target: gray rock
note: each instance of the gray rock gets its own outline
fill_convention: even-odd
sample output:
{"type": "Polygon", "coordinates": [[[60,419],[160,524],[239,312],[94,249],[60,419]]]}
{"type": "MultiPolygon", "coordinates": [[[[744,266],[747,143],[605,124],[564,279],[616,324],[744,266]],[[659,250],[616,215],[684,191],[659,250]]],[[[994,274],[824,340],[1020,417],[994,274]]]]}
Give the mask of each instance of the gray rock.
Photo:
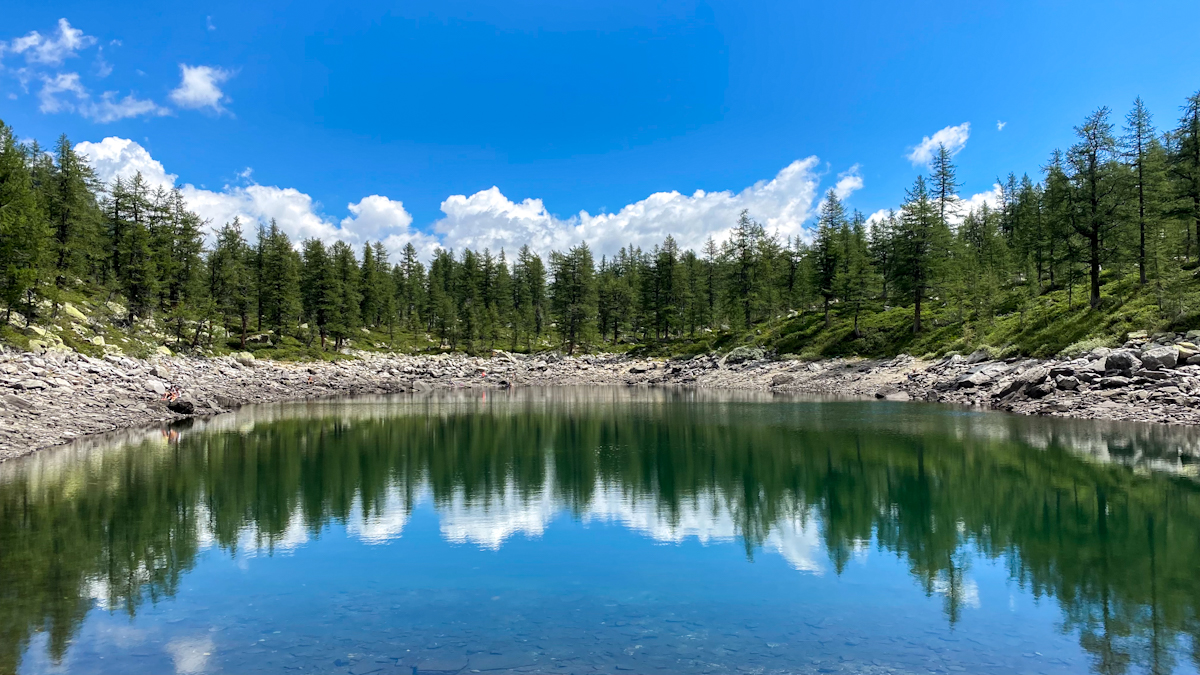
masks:
{"type": "Polygon", "coordinates": [[[214,401],[220,408],[230,409],[237,408],[241,403],[235,398],[219,394],[213,396],[214,401]]]}
{"type": "Polygon", "coordinates": [[[170,380],[172,377],[172,371],[165,365],[161,364],[157,364],[150,369],[150,374],[155,377],[166,380],[170,380]]]}
{"type": "Polygon", "coordinates": [[[969,364],[974,364],[989,360],[990,360],[991,356],[990,352],[984,348],[980,348],[966,358],[966,362],[969,364]]]}
{"type": "Polygon", "coordinates": [[[5,405],[10,407],[17,408],[22,410],[31,411],[37,408],[36,404],[22,397],[12,394],[6,394],[3,398],[5,405]]]}
{"type": "Polygon", "coordinates": [[[1107,356],[1105,360],[1106,371],[1113,370],[1119,371],[1123,375],[1127,377],[1135,370],[1141,367],[1141,360],[1130,351],[1125,350],[1115,352],[1107,356]]]}
{"type": "Polygon", "coordinates": [[[982,372],[967,375],[955,381],[955,389],[963,389],[981,387],[992,384],[993,378],[982,372]]]}
{"type": "Polygon", "coordinates": [[[1163,346],[1146,350],[1141,354],[1141,358],[1143,367],[1149,370],[1162,369],[1170,369],[1175,367],[1178,360],[1179,352],[1177,348],[1173,346],[1163,346]]]}
{"type": "Polygon", "coordinates": [[[29,379],[19,382],[16,386],[16,388],[27,390],[40,390],[49,388],[48,383],[37,379],[29,379]]]}
{"type": "Polygon", "coordinates": [[[1106,347],[1098,347],[1089,352],[1087,356],[1088,360],[1093,361],[1103,359],[1113,352],[1111,349],[1106,347]]]}
{"type": "Polygon", "coordinates": [[[773,376],[771,382],[771,386],[776,387],[785,386],[791,383],[795,379],[792,375],[781,373],[773,376]]]}
{"type": "Polygon", "coordinates": [[[160,381],[156,379],[149,379],[144,382],[144,388],[150,392],[160,396],[166,393],[167,389],[165,385],[160,381]]]}
{"type": "Polygon", "coordinates": [[[1080,384],[1079,379],[1073,376],[1059,376],[1056,381],[1057,388],[1061,390],[1072,391],[1077,390],[1080,384]]]}
{"type": "Polygon", "coordinates": [[[648,369],[645,365],[641,364],[635,364],[628,369],[628,372],[632,374],[642,374],[646,373],[648,369]]]}
{"type": "Polygon", "coordinates": [[[1189,357],[1186,361],[1186,365],[1195,365],[1200,364],[1200,354],[1189,357]]]}
{"type": "Polygon", "coordinates": [[[176,413],[186,415],[192,415],[196,411],[193,402],[183,399],[178,400],[172,401],[167,404],[168,409],[176,413]]]}
{"type": "Polygon", "coordinates": [[[1132,381],[1129,377],[1119,376],[1108,376],[1100,379],[1099,384],[1102,388],[1109,389],[1121,388],[1129,385],[1132,381]]]}
{"type": "Polygon", "coordinates": [[[1028,397],[1035,399],[1039,399],[1048,395],[1054,391],[1054,386],[1048,382],[1044,382],[1039,384],[1028,387],[1025,392],[1028,397]]]}
{"type": "Polygon", "coordinates": [[[256,360],[253,354],[249,352],[238,352],[233,355],[236,362],[247,367],[254,365],[256,360]]]}
{"type": "Polygon", "coordinates": [[[726,364],[738,364],[753,360],[760,360],[765,358],[765,351],[761,348],[745,346],[740,346],[730,351],[724,359],[726,364]]]}
{"type": "Polygon", "coordinates": [[[417,392],[425,392],[432,391],[433,387],[429,384],[421,380],[414,380],[412,384],[413,390],[417,392]]]}
{"type": "Polygon", "coordinates": [[[1027,387],[1039,384],[1049,376],[1049,369],[1044,366],[1035,366],[1020,374],[1016,379],[1027,387]]]}

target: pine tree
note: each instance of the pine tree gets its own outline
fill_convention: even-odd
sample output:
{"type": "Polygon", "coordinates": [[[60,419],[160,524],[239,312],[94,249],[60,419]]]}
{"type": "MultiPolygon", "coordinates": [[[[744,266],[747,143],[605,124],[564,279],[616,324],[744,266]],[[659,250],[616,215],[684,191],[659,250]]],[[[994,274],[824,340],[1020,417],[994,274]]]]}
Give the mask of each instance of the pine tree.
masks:
{"type": "Polygon", "coordinates": [[[932,288],[936,287],[943,272],[948,241],[948,233],[934,203],[929,196],[924,177],[918,177],[911,189],[907,191],[896,239],[896,264],[897,286],[911,297],[914,308],[913,333],[919,333],[922,329],[922,305],[932,288]]]}
{"type": "Polygon", "coordinates": [[[1194,231],[1196,246],[1196,259],[1200,262],[1200,91],[1189,97],[1182,109],[1183,113],[1173,134],[1169,165],[1177,205],[1172,214],[1186,223],[1185,230],[1190,249],[1194,231]]]}
{"type": "Polygon", "coordinates": [[[68,274],[85,275],[98,251],[96,229],[100,216],[95,196],[95,180],[93,171],[74,151],[65,134],[59,138],[56,148],[54,174],[46,192],[47,211],[54,229],[54,250],[57,286],[61,287],[65,284],[68,274]]]}
{"type": "Polygon", "coordinates": [[[937,152],[933,159],[929,181],[929,188],[931,196],[935,203],[940,221],[948,226],[952,217],[956,215],[959,198],[957,192],[961,185],[957,181],[957,169],[952,161],[952,155],[944,145],[939,143],[937,152]]]}
{"type": "Polygon", "coordinates": [[[329,254],[323,242],[316,238],[310,238],[304,242],[302,250],[301,289],[301,300],[305,321],[316,327],[320,342],[321,349],[325,349],[331,321],[336,319],[341,297],[339,281],[335,276],[329,254]]]}
{"type": "Polygon", "coordinates": [[[1144,286],[1147,282],[1147,254],[1146,245],[1148,224],[1150,217],[1150,202],[1154,201],[1156,167],[1147,167],[1152,160],[1156,137],[1151,115],[1139,96],[1134,102],[1134,107],[1127,116],[1123,146],[1124,156],[1133,170],[1135,185],[1137,220],[1139,236],[1137,257],[1139,274],[1139,283],[1144,286]]]}
{"type": "Polygon", "coordinates": [[[834,281],[840,296],[853,314],[853,332],[856,337],[860,336],[859,319],[866,303],[873,295],[876,284],[876,272],[871,264],[865,220],[861,213],[855,212],[852,223],[845,223],[842,230],[843,250],[840,256],[844,262],[839,267],[838,278],[834,281]]]}
{"type": "MultiPolygon", "coordinates": [[[[300,260],[287,235],[273,218],[265,231],[261,230],[258,250],[260,314],[262,325],[274,331],[281,337],[286,334],[287,328],[297,320],[300,314],[299,275],[300,260]]],[[[349,258],[353,260],[352,250],[349,258]]]]}
{"type": "Polygon", "coordinates": [[[847,225],[844,208],[834,190],[830,189],[821,206],[818,222],[818,229],[810,252],[813,257],[812,284],[823,300],[824,321],[827,328],[831,322],[830,310],[832,301],[837,297],[836,281],[841,258],[840,234],[847,225]]]}
{"type": "Polygon", "coordinates": [[[353,249],[343,241],[336,241],[329,251],[330,265],[332,273],[331,305],[332,313],[328,321],[328,334],[335,339],[334,350],[340,352],[346,340],[361,326],[360,270],[353,249]]]}
{"type": "Polygon", "coordinates": [[[209,282],[209,292],[219,312],[226,317],[224,324],[228,324],[228,315],[237,317],[240,330],[240,347],[245,350],[249,319],[254,310],[254,302],[252,264],[253,252],[243,237],[240,222],[236,216],[232,222],[225,225],[217,234],[214,247],[208,258],[209,282]]]}
{"type": "Polygon", "coordinates": [[[41,270],[46,262],[45,255],[50,234],[44,215],[39,206],[23,148],[17,143],[11,128],[0,122],[0,296],[6,307],[5,323],[9,322],[14,309],[24,298],[26,305],[26,316],[31,315],[33,306],[33,293],[41,270]]]}
{"type": "Polygon", "coordinates": [[[1119,195],[1120,179],[1116,171],[1116,141],[1112,134],[1112,124],[1108,121],[1109,109],[1102,107],[1090,115],[1075,131],[1080,140],[1069,152],[1069,161],[1073,170],[1072,180],[1079,214],[1074,223],[1076,231],[1087,240],[1090,281],[1090,307],[1097,308],[1100,304],[1100,271],[1108,253],[1104,250],[1105,238],[1120,222],[1113,216],[1120,205],[1119,195]]]}
{"type": "Polygon", "coordinates": [[[595,326],[596,304],[596,289],[594,275],[594,264],[591,252],[586,243],[581,243],[564,254],[555,252],[551,254],[551,267],[553,280],[550,286],[550,297],[551,311],[557,324],[558,331],[569,355],[573,354],[576,346],[591,339],[595,326]]]}

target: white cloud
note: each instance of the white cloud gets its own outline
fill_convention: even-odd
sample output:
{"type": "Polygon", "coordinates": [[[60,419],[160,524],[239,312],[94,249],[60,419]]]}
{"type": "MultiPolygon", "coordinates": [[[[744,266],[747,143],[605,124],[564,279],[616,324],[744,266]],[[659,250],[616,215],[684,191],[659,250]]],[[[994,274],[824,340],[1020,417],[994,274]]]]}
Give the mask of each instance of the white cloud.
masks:
{"type": "Polygon", "coordinates": [[[65,18],[59,18],[56,35],[44,36],[37,31],[33,31],[23,37],[14,39],[0,52],[7,51],[24,55],[27,62],[53,66],[61,65],[66,59],[76,56],[78,51],[88,48],[96,43],[96,37],[85,35],[81,30],[73,28],[65,18]]]}
{"type": "Polygon", "coordinates": [[[368,241],[382,241],[387,249],[393,254],[393,258],[402,250],[406,244],[411,242],[422,256],[428,258],[439,245],[438,240],[433,236],[411,229],[412,217],[405,209],[402,202],[379,195],[371,195],[347,206],[352,216],[344,218],[340,224],[343,239],[349,240],[360,245],[368,241]]]}
{"type": "Polygon", "coordinates": [[[1007,122],[999,121],[998,120],[996,126],[998,131],[1003,131],[1003,130],[1007,124],[1007,122]]]}
{"type": "Polygon", "coordinates": [[[60,73],[52,78],[44,78],[43,86],[38,95],[40,102],[39,110],[44,113],[55,113],[75,109],[73,104],[60,98],[60,94],[73,94],[76,99],[86,100],[88,96],[87,90],[82,86],[78,73],[60,73]]]}
{"type": "Polygon", "coordinates": [[[995,183],[990,191],[974,194],[970,198],[962,199],[959,205],[959,209],[961,216],[957,219],[959,220],[971,211],[976,211],[985,204],[991,209],[995,210],[1001,207],[1002,203],[1002,190],[999,183],[995,183]]]}
{"type": "Polygon", "coordinates": [[[38,95],[40,101],[39,110],[44,113],[53,113],[74,111],[86,118],[99,123],[107,123],[123,119],[150,115],[157,116],[169,114],[169,111],[149,100],[136,98],[132,93],[121,99],[116,91],[104,92],[98,100],[93,99],[89,91],[82,85],[78,73],[60,73],[52,77],[43,77],[43,86],[38,95]]]}
{"type": "Polygon", "coordinates": [[[169,93],[170,100],[181,108],[194,109],[209,108],[218,113],[225,112],[222,103],[230,101],[218,86],[234,75],[231,71],[209,66],[190,66],[180,63],[181,77],[180,85],[169,93]]]}
{"type": "Polygon", "coordinates": [[[845,172],[838,175],[839,179],[835,185],[834,189],[835,193],[839,199],[844,200],[848,198],[852,193],[860,189],[865,185],[862,177],[861,177],[859,164],[855,164],[845,172]]]}
{"type": "Polygon", "coordinates": [[[965,121],[962,125],[944,127],[931,136],[924,137],[921,143],[912,148],[907,157],[914,166],[930,164],[936,153],[939,145],[944,145],[952,155],[961,151],[967,142],[970,132],[970,123],[965,121]]]}
{"type": "Polygon", "coordinates": [[[433,226],[444,244],[449,247],[514,251],[526,242],[537,251],[562,250],[585,240],[596,254],[612,254],[624,245],[631,244],[648,249],[661,242],[669,234],[676,238],[682,248],[700,249],[710,234],[718,241],[725,237],[743,209],[772,231],[784,236],[802,233],[802,225],[812,214],[819,187],[816,156],[791,163],[769,181],[761,181],[737,193],[731,191],[709,192],[699,190],[689,196],[676,192],[661,192],[625,206],[615,213],[590,214],[585,211],[564,220],[551,214],[540,199],[526,199],[519,203],[506,198],[496,186],[469,196],[453,195],[440,205],[446,216],[433,226]]]}
{"type": "Polygon", "coordinates": [[[131,140],[115,137],[107,137],[98,143],[86,142],[77,143],[74,150],[86,159],[95,172],[97,178],[107,185],[117,178],[130,179],[139,171],[147,183],[153,187],[163,186],[169,188],[174,186],[177,176],[168,173],[160,162],[152,158],[149,152],[139,144],[131,140]]]}
{"type": "MultiPolygon", "coordinates": [[[[311,196],[296,189],[255,184],[248,169],[240,172],[235,182],[214,190],[183,183],[181,188],[190,208],[217,227],[236,217],[244,223],[247,234],[273,217],[295,242],[313,236],[329,242],[339,239],[358,246],[367,241],[382,241],[394,257],[410,241],[426,259],[435,247],[505,250],[512,254],[525,243],[542,253],[587,241],[597,255],[610,254],[628,243],[649,250],[671,233],[682,247],[699,250],[709,235],[718,241],[725,237],[743,209],[779,236],[804,234],[803,225],[814,213],[820,178],[817,158],[811,157],[789,164],[771,180],[759,182],[739,192],[696,192],[688,197],[677,192],[659,192],[614,212],[591,215],[586,212],[564,219],[552,215],[539,198],[513,202],[494,187],[469,196],[453,195],[441,204],[445,216],[434,225],[432,233],[417,230],[403,202],[374,194],[346,206],[350,214],[339,221],[327,215],[311,196]]],[[[100,179],[108,183],[117,176],[130,177],[139,170],[152,185],[177,186],[177,177],[170,173],[137,142],[111,136],[97,143],[81,143],[76,147],[92,162],[100,179]]],[[[848,193],[862,184],[856,168],[842,174],[836,188],[848,193]]]]}
{"type": "Polygon", "coordinates": [[[215,31],[216,27],[213,22],[211,15],[206,16],[206,27],[208,31],[215,31]]]}

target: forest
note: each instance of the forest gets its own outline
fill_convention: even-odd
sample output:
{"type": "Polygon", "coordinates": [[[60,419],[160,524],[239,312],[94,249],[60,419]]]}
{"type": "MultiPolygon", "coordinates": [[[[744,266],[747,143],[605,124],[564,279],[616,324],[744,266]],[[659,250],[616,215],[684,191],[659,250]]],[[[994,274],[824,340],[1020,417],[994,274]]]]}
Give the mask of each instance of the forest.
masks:
{"type": "Polygon", "coordinates": [[[1122,118],[1103,106],[1082,119],[1068,148],[1053,151],[1035,172],[999,177],[999,204],[967,209],[951,153],[941,147],[925,175],[916,176],[897,210],[869,217],[850,209],[830,189],[809,236],[779,237],[744,211],[723,241],[708,240],[700,251],[682,250],[671,235],[650,251],[631,246],[598,259],[585,242],[543,257],[526,245],[517,251],[439,250],[426,262],[409,243],[394,261],[380,241],[355,249],[345,242],[293,241],[274,221],[246,230],[242,223],[208,223],[189,210],[181,191],[149,186],[140,175],[103,185],[64,135],[51,150],[21,141],[0,121],[0,297],[6,320],[2,338],[17,343],[30,325],[59,319],[61,304],[73,298],[122,303],[121,329],[137,331],[148,323],[162,328],[162,344],[178,352],[209,353],[252,347],[278,357],[323,358],[354,348],[426,350],[604,351],[638,349],[650,353],[694,353],[749,342],[800,355],[938,353],[983,347],[1048,357],[1075,343],[1121,342],[1128,331],[1200,326],[1200,91],[1186,99],[1172,123],[1160,129],[1140,98],[1122,118]]]}

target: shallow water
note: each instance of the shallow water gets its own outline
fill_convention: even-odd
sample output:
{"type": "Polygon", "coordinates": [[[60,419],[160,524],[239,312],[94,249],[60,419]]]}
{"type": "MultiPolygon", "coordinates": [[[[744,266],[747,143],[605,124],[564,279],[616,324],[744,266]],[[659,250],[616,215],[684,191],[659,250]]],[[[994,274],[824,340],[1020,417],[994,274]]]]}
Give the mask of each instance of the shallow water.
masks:
{"type": "Polygon", "coordinates": [[[1200,491],[1180,451],[1194,452],[1200,437],[1189,429],[1025,418],[917,404],[796,400],[769,396],[600,388],[435,395],[257,407],[176,429],[130,432],[0,465],[0,673],[422,673],[426,672],[647,673],[1048,673],[1197,672],[1200,651],[1200,491]]]}

